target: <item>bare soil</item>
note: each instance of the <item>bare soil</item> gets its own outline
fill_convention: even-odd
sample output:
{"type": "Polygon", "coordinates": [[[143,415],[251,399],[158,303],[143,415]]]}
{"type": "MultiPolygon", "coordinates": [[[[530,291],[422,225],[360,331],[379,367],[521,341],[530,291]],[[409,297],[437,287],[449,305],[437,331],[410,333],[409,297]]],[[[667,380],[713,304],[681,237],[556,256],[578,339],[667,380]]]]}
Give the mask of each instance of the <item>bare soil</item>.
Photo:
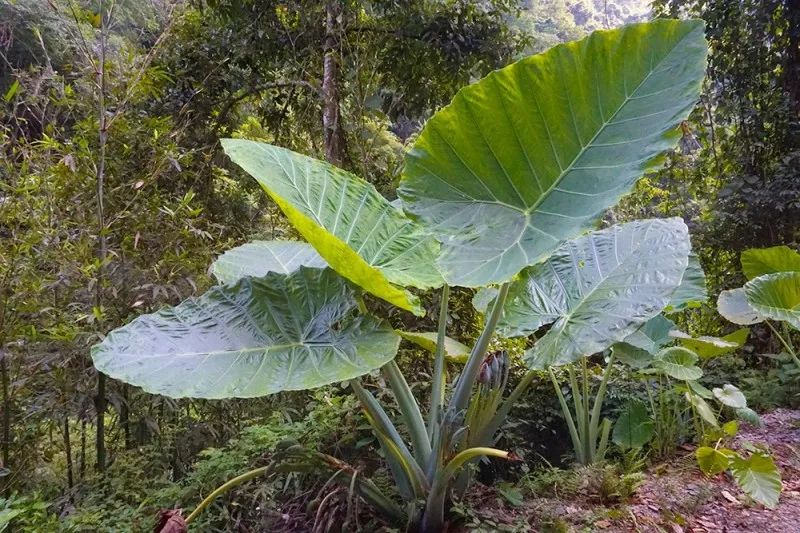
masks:
{"type": "Polygon", "coordinates": [[[764,447],[771,452],[781,472],[783,489],[778,506],[771,510],[754,502],[741,492],[727,472],[708,479],[696,466],[692,448],[688,447],[669,462],[655,465],[648,469],[645,481],[627,502],[614,505],[603,505],[589,495],[582,497],[527,498],[523,506],[512,507],[490,489],[476,491],[470,499],[482,499],[481,511],[475,514],[481,530],[486,530],[486,522],[493,525],[490,529],[501,531],[534,531],[716,533],[800,533],[800,410],[779,409],[761,416],[764,427],[758,428],[743,423],[733,443],[733,449],[742,449],[748,444],[764,447]]]}

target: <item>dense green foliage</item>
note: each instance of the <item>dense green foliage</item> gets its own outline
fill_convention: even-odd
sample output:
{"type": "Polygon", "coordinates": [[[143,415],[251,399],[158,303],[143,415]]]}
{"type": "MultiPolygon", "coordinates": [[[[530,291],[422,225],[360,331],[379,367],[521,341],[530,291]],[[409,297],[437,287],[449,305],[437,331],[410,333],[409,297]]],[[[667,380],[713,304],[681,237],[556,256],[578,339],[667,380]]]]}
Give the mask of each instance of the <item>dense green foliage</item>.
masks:
{"type": "Polygon", "coordinates": [[[593,486],[602,502],[625,500],[636,490],[647,462],[669,459],[686,443],[696,443],[698,465],[709,475],[726,472],[754,499],[770,507],[779,501],[780,475],[768,454],[735,447],[737,424],[758,423],[757,411],[796,404],[800,390],[798,244],[800,240],[800,7],[796,0],[725,2],[655,0],[652,16],[702,19],[710,49],[699,105],[687,97],[703,68],[696,41],[674,33],[653,38],[632,28],[527,57],[597,30],[650,19],[647,2],[613,0],[469,1],[73,0],[0,0],[0,500],[0,531],[152,531],[159,509],[193,509],[218,486],[254,468],[269,472],[220,496],[191,522],[197,530],[377,530],[392,522],[367,503],[410,500],[397,459],[424,462],[425,442],[443,414],[448,429],[463,427],[439,467],[473,446],[508,451],[523,461],[469,460],[443,501],[452,521],[474,520],[463,490],[467,482],[491,485],[503,501],[531,501],[538,495],[568,496],[593,486]],[[381,406],[407,450],[394,450],[363,406],[367,394],[381,406]],[[196,325],[227,321],[240,326],[182,338],[169,328],[175,318],[196,325]],[[146,389],[98,376],[89,347],[132,344],[125,361],[94,351],[96,367],[146,389]],[[513,279],[496,335],[482,335],[502,283],[513,279]],[[357,376],[364,386],[357,399],[344,381],[357,376]],[[432,401],[454,395],[462,410],[432,401]],[[645,61],[630,52],[644,45],[653,52],[645,61]],[[620,244],[631,245],[629,256],[610,257],[620,244]],[[412,405],[417,403],[424,423],[415,429],[412,405]],[[471,371],[476,385],[457,389],[471,371]],[[642,272],[659,269],[655,286],[642,272]],[[244,365],[230,375],[231,355],[244,365]],[[174,358],[178,338],[187,357],[174,358]],[[295,370],[314,357],[308,374],[295,370]]]}

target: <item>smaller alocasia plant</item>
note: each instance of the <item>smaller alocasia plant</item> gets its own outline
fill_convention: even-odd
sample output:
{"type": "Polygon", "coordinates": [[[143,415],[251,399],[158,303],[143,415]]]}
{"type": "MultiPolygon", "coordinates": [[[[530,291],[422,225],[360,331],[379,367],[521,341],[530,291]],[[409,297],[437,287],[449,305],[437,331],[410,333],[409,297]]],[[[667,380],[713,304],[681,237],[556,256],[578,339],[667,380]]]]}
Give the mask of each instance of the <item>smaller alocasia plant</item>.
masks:
{"type": "MultiPolygon", "coordinates": [[[[426,532],[443,531],[450,502],[469,481],[470,466],[482,457],[512,458],[514,454],[494,448],[497,430],[540,368],[573,363],[622,341],[666,308],[680,305],[679,291],[689,266],[688,230],[680,219],[634,221],[589,233],[602,215],[675,145],[678,129],[698,100],[708,52],[701,21],[662,20],[605,31],[516,62],[459,91],[452,102],[429,120],[406,156],[397,206],[380,195],[372,185],[340,168],[276,146],[239,139],[221,141],[228,156],[261,184],[306,242],[253,242],[225,253],[211,269],[222,284],[171,309],[141,317],[109,334],[91,353],[98,370],[165,396],[211,398],[250,397],[345,382],[357,397],[383,451],[399,497],[388,493],[336,459],[295,443],[276,454],[281,463],[269,472],[323,469],[397,525],[426,532]],[[469,349],[446,337],[450,285],[488,289],[484,330],[469,349]],[[437,332],[398,332],[368,311],[363,299],[373,296],[420,316],[426,312],[414,290],[441,289],[437,332]],[[414,396],[394,358],[402,338],[435,351],[430,397],[425,403],[414,396]],[[529,370],[518,386],[506,396],[509,360],[504,352],[486,355],[493,336],[537,336],[545,329],[523,358],[529,370]],[[409,442],[360,377],[379,369],[391,389],[409,442]],[[446,383],[448,355],[464,361],[452,388],[446,383]]],[[[187,521],[208,504],[208,498],[187,521]]]]}
{"type": "Polygon", "coordinates": [[[792,341],[791,331],[800,330],[800,253],[786,246],[777,246],[769,248],[745,250],[741,256],[742,270],[749,281],[743,287],[720,292],[717,304],[719,313],[725,318],[733,323],[746,326],[761,323],[770,328],[785,349],[787,358],[797,366],[791,373],[800,374],[800,359],[792,341]],[[783,330],[782,334],[773,322],[783,323],[783,330]]]}

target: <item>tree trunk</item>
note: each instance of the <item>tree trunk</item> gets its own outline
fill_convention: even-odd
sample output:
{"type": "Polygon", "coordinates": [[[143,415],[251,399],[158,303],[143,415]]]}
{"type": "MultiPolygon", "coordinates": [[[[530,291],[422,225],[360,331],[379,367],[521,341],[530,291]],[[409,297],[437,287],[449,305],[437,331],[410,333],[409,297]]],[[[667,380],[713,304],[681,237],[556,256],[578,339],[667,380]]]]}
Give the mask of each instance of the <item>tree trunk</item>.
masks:
{"type": "Polygon", "coordinates": [[[324,145],[326,161],[341,167],[343,159],[344,136],[340,118],[340,111],[338,89],[338,76],[339,60],[338,56],[339,44],[339,27],[342,15],[342,5],[341,0],[327,0],[325,5],[326,11],[326,30],[324,46],[323,80],[322,87],[323,109],[324,145]]]}
{"type": "Polygon", "coordinates": [[[63,436],[66,459],[67,475],[67,481],[68,489],[71,490],[74,486],[73,464],[72,457],[71,443],[69,425],[69,417],[65,415],[63,425],[63,436]]]}
{"type": "MultiPolygon", "coordinates": [[[[99,7],[100,23],[100,37],[99,56],[97,68],[99,116],[99,151],[96,175],[96,185],[98,229],[97,253],[99,262],[95,287],[95,305],[98,316],[98,328],[102,328],[102,319],[103,291],[105,268],[107,253],[106,230],[104,206],[105,165],[107,133],[107,121],[105,99],[106,84],[105,67],[106,56],[107,24],[104,2],[100,0],[99,7]]],[[[97,458],[96,469],[101,472],[105,471],[106,463],[105,436],[105,424],[104,418],[107,404],[106,395],[106,376],[98,371],[97,380],[97,393],[95,398],[96,416],[96,452],[97,458]]]]}
{"type": "MultiPolygon", "coordinates": [[[[7,354],[0,345],[0,371],[2,382],[2,395],[3,393],[2,404],[3,411],[2,420],[2,463],[0,467],[7,468],[10,466],[10,455],[11,435],[10,431],[11,413],[11,400],[9,394],[9,372],[8,365],[6,360],[7,354]]],[[[3,495],[7,495],[6,493],[11,490],[9,486],[4,486],[3,495]]]]}
{"type": "Polygon", "coordinates": [[[800,114],[800,0],[787,0],[786,8],[787,12],[786,16],[788,23],[788,46],[785,69],[786,75],[786,89],[790,97],[792,106],[795,113],[800,114]]]}

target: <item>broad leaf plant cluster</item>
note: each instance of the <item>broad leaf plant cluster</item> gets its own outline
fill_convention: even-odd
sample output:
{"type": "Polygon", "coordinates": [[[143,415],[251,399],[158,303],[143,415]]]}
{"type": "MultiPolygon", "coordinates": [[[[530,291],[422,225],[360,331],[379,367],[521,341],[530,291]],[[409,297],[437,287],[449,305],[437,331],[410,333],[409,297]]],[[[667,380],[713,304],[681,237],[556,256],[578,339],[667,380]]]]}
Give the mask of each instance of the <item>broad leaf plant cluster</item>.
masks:
{"type": "Polygon", "coordinates": [[[603,455],[611,425],[599,419],[607,373],[592,405],[584,363],[592,354],[609,353],[612,361],[647,356],[650,366],[691,383],[692,352],[678,346],[659,352],[643,330],[652,319],[691,300],[696,283],[687,228],[680,219],[640,220],[596,230],[600,217],[676,144],[680,126],[697,102],[705,71],[707,50],[702,21],[660,20],[597,33],[520,60],[466,87],[430,119],[407,154],[399,189],[400,203],[391,203],[366,181],[330,164],[272,145],[240,139],[223,139],[226,154],[257,180],[306,242],[252,242],[223,254],[212,267],[219,284],[201,296],[136,320],[114,331],[91,351],[96,368],[110,376],[168,397],[247,398],[347,381],[379,440],[403,503],[331,457],[293,443],[278,452],[284,469],[324,468],[398,526],[429,532],[442,531],[450,502],[469,485],[470,465],[482,457],[512,458],[512,453],[495,448],[496,432],[537,371],[569,364],[574,403],[572,416],[554,376],[580,462],[589,462],[603,455]],[[437,332],[398,332],[367,310],[364,297],[375,297],[419,316],[425,313],[413,289],[442,291],[437,332]],[[465,348],[446,336],[449,287],[479,288],[476,304],[485,311],[485,327],[472,348],[465,348]],[[403,337],[435,351],[430,398],[415,397],[394,359],[403,337]],[[505,352],[487,353],[494,336],[530,338],[523,362],[530,369],[514,390],[506,391],[511,362],[505,352]],[[372,371],[381,371],[393,393],[400,419],[394,421],[361,379],[372,371]],[[446,383],[446,364],[461,369],[454,383],[446,383]],[[572,371],[572,363],[584,364],[582,380],[572,371]],[[461,363],[447,357],[468,350],[461,363]]]}

